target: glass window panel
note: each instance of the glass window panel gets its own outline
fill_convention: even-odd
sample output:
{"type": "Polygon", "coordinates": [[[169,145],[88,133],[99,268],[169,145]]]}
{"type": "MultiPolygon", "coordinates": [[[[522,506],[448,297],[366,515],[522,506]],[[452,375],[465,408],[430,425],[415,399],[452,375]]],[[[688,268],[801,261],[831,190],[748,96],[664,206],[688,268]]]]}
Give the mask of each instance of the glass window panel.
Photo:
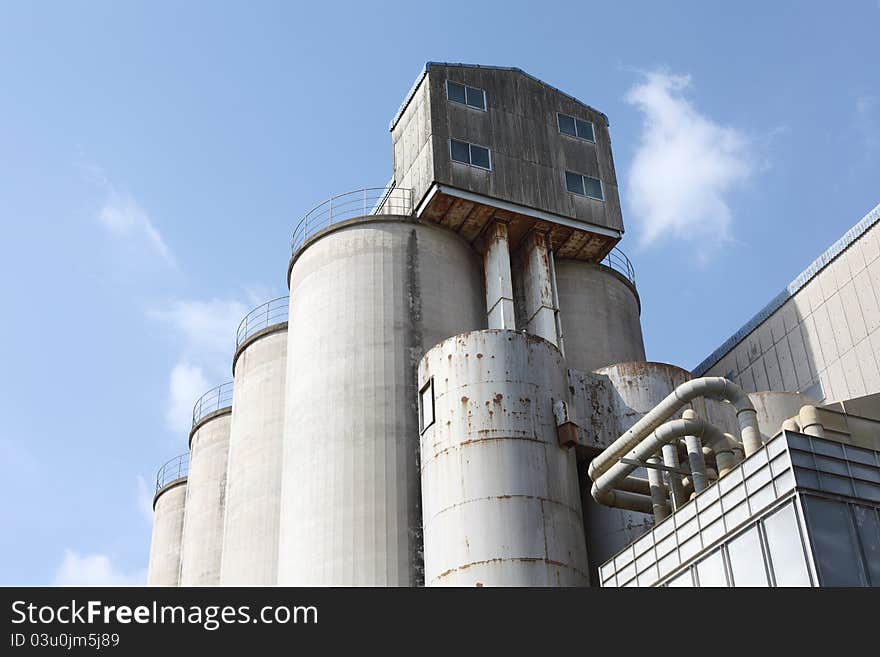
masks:
{"type": "Polygon", "coordinates": [[[785,451],[785,444],[784,440],[771,439],[767,444],[766,449],[768,454],[768,458],[771,458],[785,451]]]}
{"type": "Polygon", "coordinates": [[[639,555],[643,553],[654,546],[654,540],[652,535],[649,533],[644,536],[636,541],[633,545],[634,545],[635,554],[639,555]]]}
{"type": "Polygon", "coordinates": [[[652,564],[649,568],[639,574],[637,579],[640,587],[648,587],[656,583],[659,578],[658,573],[658,569],[656,564],[652,564]]]}
{"type": "Polygon", "coordinates": [[[767,542],[771,565],[775,578],[776,586],[785,587],[810,586],[810,577],[799,529],[798,521],[793,504],[789,503],[785,507],[769,516],[763,521],[767,542]]]}
{"type": "Polygon", "coordinates": [[[581,175],[566,171],[565,173],[567,190],[576,194],[585,195],[583,179],[581,175]]]}
{"type": "Polygon", "coordinates": [[[880,483],[880,471],[875,467],[863,465],[855,463],[850,463],[850,470],[853,477],[877,483],[880,483]]]}
{"type": "Polygon", "coordinates": [[[430,380],[420,392],[421,426],[422,432],[434,423],[434,405],[433,380],[430,380]]]}
{"type": "Polygon", "coordinates": [[[791,470],[787,470],[775,480],[776,491],[778,495],[780,495],[790,490],[794,487],[794,475],[791,470]]]}
{"type": "Polygon", "coordinates": [[[700,587],[728,587],[722,551],[719,549],[714,552],[697,564],[697,571],[700,587]]]}
{"type": "Polygon", "coordinates": [[[874,455],[872,451],[848,445],[845,445],[845,449],[848,460],[858,462],[867,465],[875,465],[874,455]]]}
{"type": "Polygon", "coordinates": [[[748,503],[744,501],[733,509],[727,510],[724,516],[724,520],[728,531],[731,531],[735,529],[742,523],[748,519],[749,515],[748,503]]]}
{"type": "Polygon", "coordinates": [[[765,587],[769,585],[767,577],[764,559],[757,526],[754,526],[727,544],[728,555],[735,587],[765,587]]]}
{"type": "Polygon", "coordinates": [[[470,146],[471,154],[471,164],[486,169],[490,169],[490,157],[488,149],[480,146],[472,145],[470,146]]]}
{"type": "Polygon", "coordinates": [[[560,133],[576,136],[575,118],[559,113],[557,114],[560,133]]]}
{"type": "Polygon", "coordinates": [[[753,515],[764,509],[777,500],[776,495],[772,484],[768,483],[765,487],[754,493],[749,497],[750,510],[753,515]]]}
{"type": "Polygon", "coordinates": [[[449,100],[462,103],[466,102],[465,86],[454,82],[447,81],[447,92],[449,100]]]}
{"type": "Polygon", "coordinates": [[[750,494],[761,488],[770,481],[772,477],[769,466],[764,468],[753,475],[753,476],[746,480],[747,489],[750,494]]]}
{"type": "Polygon", "coordinates": [[[854,494],[851,479],[820,472],[819,474],[820,486],[822,490],[842,495],[853,496],[854,494]]]}
{"type": "Polygon", "coordinates": [[[692,569],[689,568],[682,573],[670,580],[666,585],[670,587],[694,587],[692,572],[692,569]]]}
{"type": "Polygon", "coordinates": [[[699,552],[702,547],[700,536],[698,535],[684,542],[680,545],[679,552],[680,559],[684,562],[693,557],[699,552]]]}
{"type": "Polygon", "coordinates": [[[790,462],[787,454],[783,453],[771,462],[771,469],[774,476],[779,474],[784,471],[790,469],[790,462]]]}
{"type": "Polygon", "coordinates": [[[677,529],[680,543],[694,535],[698,530],[697,520],[695,518],[687,522],[677,529]]]}
{"type": "Polygon", "coordinates": [[[677,551],[674,551],[659,561],[658,564],[660,576],[662,576],[676,568],[680,565],[680,562],[677,551]]]}
{"type": "Polygon", "coordinates": [[[845,462],[835,459],[822,456],[816,456],[815,459],[817,469],[821,471],[844,476],[848,476],[849,473],[845,462]]]}
{"type": "Polygon", "coordinates": [[[736,468],[718,481],[717,486],[719,489],[722,496],[742,482],[742,475],[741,468],[736,468]]]}
{"type": "Polygon", "coordinates": [[[732,508],[741,502],[746,498],[746,489],[744,484],[741,484],[733,489],[724,496],[722,500],[722,503],[725,509],[732,508]]]}
{"type": "Polygon", "coordinates": [[[467,143],[452,139],[451,142],[451,151],[452,159],[459,162],[470,163],[469,146],[467,143]]]}
{"type": "Polygon", "coordinates": [[[798,466],[802,466],[811,469],[815,469],[815,465],[812,454],[805,453],[798,451],[791,451],[791,459],[794,464],[798,466]]]}
{"type": "Polygon", "coordinates": [[[593,125],[589,122],[575,119],[577,136],[590,141],[594,141],[593,125]]]}
{"type": "Polygon", "coordinates": [[[600,181],[595,178],[585,176],[584,180],[586,191],[586,195],[592,198],[603,200],[602,187],[600,181]]]}
{"type": "Polygon", "coordinates": [[[857,505],[852,507],[857,532],[861,544],[862,552],[865,558],[871,587],[880,587],[880,519],[877,512],[874,508],[857,505]]]}
{"type": "Polygon", "coordinates": [[[860,566],[860,557],[852,536],[850,513],[846,504],[805,494],[804,501],[809,530],[809,540],[812,545],[820,582],[824,586],[860,586],[864,584],[860,566]]]}
{"type": "Polygon", "coordinates": [[[471,87],[466,87],[466,101],[468,105],[481,109],[485,109],[485,96],[483,90],[471,87]]]}
{"type": "Polygon", "coordinates": [[[725,532],[724,524],[720,519],[700,529],[704,545],[708,545],[720,538],[725,532]]]}
{"type": "Polygon", "coordinates": [[[863,482],[855,482],[857,492],[856,497],[862,498],[868,500],[880,502],[880,486],[863,482]]]}
{"type": "Polygon", "coordinates": [[[819,485],[818,474],[814,471],[801,468],[795,468],[795,477],[798,485],[809,488],[819,489],[819,485]]]}
{"type": "Polygon", "coordinates": [[[842,443],[829,441],[820,439],[816,439],[814,438],[812,442],[813,447],[813,451],[819,454],[841,458],[843,457],[843,447],[842,443]]]}
{"type": "Polygon", "coordinates": [[[688,521],[696,516],[696,505],[694,504],[687,503],[679,509],[674,515],[677,524],[680,528],[688,521]]]}
{"type": "Polygon", "coordinates": [[[742,465],[743,476],[747,478],[766,464],[767,460],[766,450],[760,450],[744,461],[742,465]]]}

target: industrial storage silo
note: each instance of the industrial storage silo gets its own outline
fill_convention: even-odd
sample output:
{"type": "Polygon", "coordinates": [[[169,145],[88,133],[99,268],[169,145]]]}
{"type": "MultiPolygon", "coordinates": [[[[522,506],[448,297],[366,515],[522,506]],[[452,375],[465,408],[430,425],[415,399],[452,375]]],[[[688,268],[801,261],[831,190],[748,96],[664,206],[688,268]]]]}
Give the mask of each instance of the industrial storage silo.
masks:
{"type": "Polygon", "coordinates": [[[223,555],[220,582],[224,585],[275,585],[277,581],[278,543],[282,447],[287,367],[288,297],[281,297],[265,303],[248,313],[239,326],[233,363],[235,403],[232,410],[223,555]]]}
{"type": "MultiPolygon", "coordinates": [[[[589,371],[614,363],[645,360],[645,352],[640,320],[640,304],[634,283],[630,280],[632,272],[627,260],[614,260],[622,271],[602,264],[595,264],[579,260],[557,259],[556,264],[556,279],[565,355],[568,366],[584,371],[589,371]]],[[[621,259],[626,257],[616,252],[621,259]]]]}
{"type": "Polygon", "coordinates": [[[232,401],[232,384],[229,382],[216,387],[206,393],[196,402],[193,413],[193,423],[189,438],[190,461],[182,545],[180,586],[206,586],[219,584],[223,539],[224,508],[232,401]]]}
{"type": "Polygon", "coordinates": [[[167,462],[159,470],[156,483],[156,491],[153,501],[154,517],[147,580],[148,585],[161,586],[177,586],[179,582],[181,559],[181,543],[184,520],[189,454],[185,453],[167,462]]]}
{"type": "Polygon", "coordinates": [[[480,258],[463,239],[442,226],[427,224],[405,216],[379,215],[343,221],[310,237],[293,255],[289,272],[290,300],[289,351],[287,386],[288,403],[284,445],[279,571],[280,585],[415,585],[421,581],[421,520],[418,465],[417,366],[424,351],[448,336],[485,326],[485,301],[480,258]]]}
{"type": "Polygon", "coordinates": [[[422,423],[421,462],[426,586],[587,586],[589,578],[575,450],[560,444],[552,403],[567,397],[564,359],[556,347],[542,338],[508,330],[485,330],[453,336],[429,350],[421,362],[419,372],[422,423]]]}

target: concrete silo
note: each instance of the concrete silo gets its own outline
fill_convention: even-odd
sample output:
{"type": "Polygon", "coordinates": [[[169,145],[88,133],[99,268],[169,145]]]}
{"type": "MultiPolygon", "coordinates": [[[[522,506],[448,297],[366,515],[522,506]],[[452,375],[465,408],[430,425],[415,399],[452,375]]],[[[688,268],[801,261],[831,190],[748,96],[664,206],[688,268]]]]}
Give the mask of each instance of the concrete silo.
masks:
{"type": "Polygon", "coordinates": [[[224,585],[275,585],[277,581],[278,545],[281,468],[287,365],[288,297],[280,297],[261,305],[246,315],[238,329],[233,364],[235,404],[232,409],[223,554],[220,582],[224,585]]]}
{"type": "Polygon", "coordinates": [[[426,586],[586,586],[589,581],[575,451],[559,444],[552,402],[566,397],[565,363],[559,350],[543,338],[507,330],[486,330],[457,335],[430,349],[420,364],[419,377],[422,424],[421,461],[426,586]]]}
{"type": "Polygon", "coordinates": [[[284,447],[278,582],[283,585],[414,585],[421,582],[421,529],[416,372],[423,350],[449,336],[485,326],[485,303],[480,259],[464,240],[445,228],[424,223],[409,216],[377,215],[342,221],[303,240],[293,255],[289,268],[290,310],[287,386],[288,400],[284,447]]]}
{"type": "Polygon", "coordinates": [[[156,491],[153,501],[154,518],[149,561],[147,583],[154,586],[177,586],[179,582],[181,559],[181,545],[185,508],[189,454],[185,453],[167,462],[159,470],[156,483],[156,491]]]}
{"type": "Polygon", "coordinates": [[[622,273],[611,267],[578,260],[556,259],[556,277],[565,354],[569,366],[585,372],[616,363],[645,360],[645,351],[640,321],[640,302],[634,283],[625,274],[632,269],[621,252],[614,251],[615,263],[619,263],[622,273]]]}
{"type": "Polygon", "coordinates": [[[196,402],[193,413],[193,423],[189,438],[190,452],[190,461],[182,545],[180,586],[200,586],[217,585],[220,580],[220,568],[223,544],[224,507],[227,472],[227,462],[230,434],[230,420],[232,409],[232,382],[215,387],[206,393],[196,402]]]}

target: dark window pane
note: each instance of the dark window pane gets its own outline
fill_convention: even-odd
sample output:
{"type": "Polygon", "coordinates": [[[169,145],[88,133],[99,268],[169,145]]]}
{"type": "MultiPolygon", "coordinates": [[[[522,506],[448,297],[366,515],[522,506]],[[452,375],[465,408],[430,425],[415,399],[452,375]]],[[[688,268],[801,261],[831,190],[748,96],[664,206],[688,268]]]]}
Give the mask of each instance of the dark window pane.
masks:
{"type": "Polygon", "coordinates": [[[559,129],[561,133],[576,136],[576,130],[574,118],[561,114],[557,114],[558,118],[559,129]]]}
{"type": "Polygon", "coordinates": [[[451,154],[453,160],[466,163],[470,163],[469,152],[469,148],[467,143],[452,139],[451,142],[451,154]]]}
{"type": "Polygon", "coordinates": [[[593,127],[592,123],[584,121],[578,119],[576,122],[576,129],[578,137],[592,141],[594,141],[594,136],[593,127]]]}
{"type": "Polygon", "coordinates": [[[449,100],[458,102],[465,103],[465,86],[457,83],[447,81],[447,91],[449,100]]]}
{"type": "Polygon", "coordinates": [[[870,507],[858,506],[853,506],[856,527],[860,540],[863,553],[867,562],[867,568],[871,580],[870,584],[874,587],[880,587],[880,523],[876,510],[870,507]]]}
{"type": "Polygon", "coordinates": [[[802,544],[798,523],[793,504],[789,503],[784,508],[768,517],[763,521],[772,568],[775,576],[775,582],[777,587],[810,586],[811,582],[802,544]]]}
{"type": "Polygon", "coordinates": [[[466,97],[468,105],[481,109],[485,109],[485,96],[482,90],[471,87],[466,87],[466,97]]]}
{"type": "Polygon", "coordinates": [[[586,195],[598,199],[603,199],[601,184],[599,180],[591,177],[584,177],[586,188],[586,195]]]}
{"type": "Polygon", "coordinates": [[[700,588],[717,587],[728,587],[722,551],[719,549],[714,552],[697,564],[697,570],[699,581],[700,588]]]}
{"type": "Polygon", "coordinates": [[[471,153],[471,164],[488,169],[490,168],[490,157],[488,149],[474,145],[470,145],[471,153]]]}
{"type": "Polygon", "coordinates": [[[583,177],[578,174],[576,174],[569,172],[565,172],[566,180],[567,191],[582,195],[585,195],[583,181],[583,177]]]}
{"type": "Polygon", "coordinates": [[[803,496],[809,530],[809,540],[812,545],[821,586],[864,586],[860,565],[861,559],[852,536],[850,513],[845,503],[812,496],[803,496]]]}

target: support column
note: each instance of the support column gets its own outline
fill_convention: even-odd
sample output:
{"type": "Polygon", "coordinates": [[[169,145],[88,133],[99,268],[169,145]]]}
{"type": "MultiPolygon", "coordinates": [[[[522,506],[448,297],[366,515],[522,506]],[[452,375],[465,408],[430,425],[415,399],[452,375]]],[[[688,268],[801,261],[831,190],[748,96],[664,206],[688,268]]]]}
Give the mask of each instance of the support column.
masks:
{"type": "Polygon", "coordinates": [[[560,337],[557,328],[557,310],[553,282],[556,273],[552,271],[552,255],[548,246],[549,236],[544,231],[533,230],[526,237],[522,248],[524,303],[524,315],[527,319],[526,330],[530,333],[542,337],[558,346],[560,337]]]}
{"type": "Polygon", "coordinates": [[[485,283],[486,293],[488,328],[493,329],[506,329],[515,330],[515,320],[510,258],[508,239],[508,225],[506,221],[496,219],[488,229],[484,260],[485,283]]]}

